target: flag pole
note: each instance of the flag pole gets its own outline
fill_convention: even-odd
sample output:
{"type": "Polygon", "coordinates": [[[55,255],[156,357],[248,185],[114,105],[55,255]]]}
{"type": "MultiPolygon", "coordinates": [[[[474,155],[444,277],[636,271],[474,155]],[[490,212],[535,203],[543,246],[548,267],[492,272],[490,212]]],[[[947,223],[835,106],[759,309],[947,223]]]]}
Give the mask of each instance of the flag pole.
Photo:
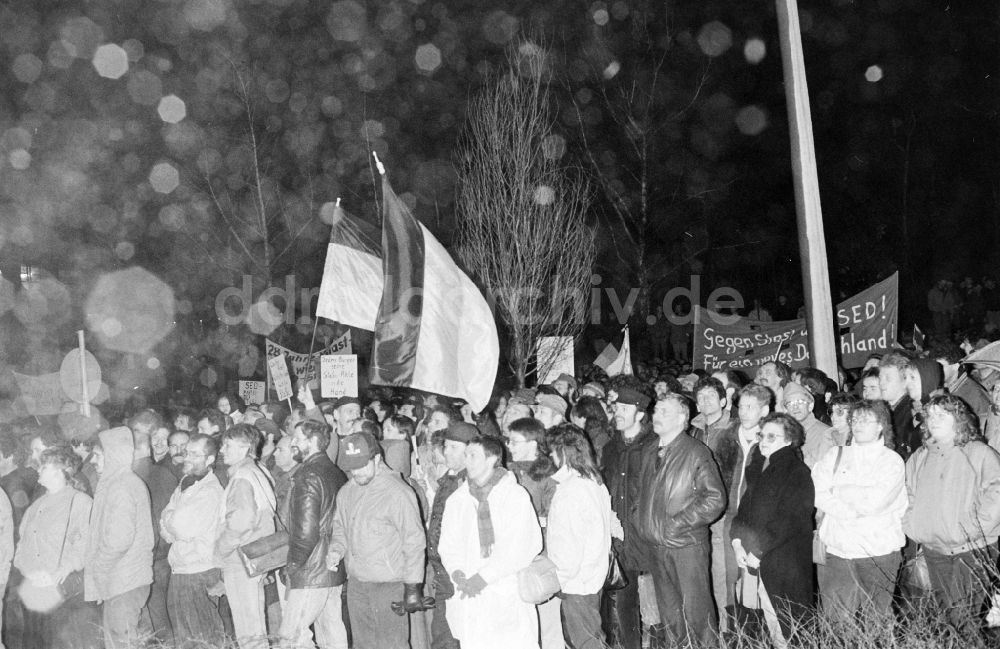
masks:
{"type": "Polygon", "coordinates": [[[79,353],[79,362],[81,378],[81,396],[82,400],[81,407],[81,411],[84,416],[89,419],[91,415],[90,408],[90,400],[87,382],[85,338],[84,330],[77,330],[79,353]]]}
{"type": "Polygon", "coordinates": [[[791,153],[801,264],[808,324],[811,364],[831,377],[837,377],[838,371],[833,323],[833,305],[831,297],[819,187],[800,28],[796,0],[776,0],[787,109],[790,127],[791,153]]]}

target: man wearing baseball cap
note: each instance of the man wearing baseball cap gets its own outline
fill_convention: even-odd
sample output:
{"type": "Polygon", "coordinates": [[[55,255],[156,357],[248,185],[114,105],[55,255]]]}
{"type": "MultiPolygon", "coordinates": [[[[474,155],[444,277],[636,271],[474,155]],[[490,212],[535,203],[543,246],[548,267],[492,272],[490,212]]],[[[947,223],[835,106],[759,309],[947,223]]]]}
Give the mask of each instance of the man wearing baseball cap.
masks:
{"type": "Polygon", "coordinates": [[[639,539],[630,515],[638,503],[639,479],[643,456],[656,442],[657,436],[653,433],[648,410],[651,400],[648,395],[631,388],[624,387],[618,390],[613,409],[613,421],[615,432],[610,442],[603,449],[603,476],[612,498],[612,508],[624,528],[623,538],[613,540],[617,555],[628,578],[628,585],[621,590],[605,592],[605,625],[609,647],[619,644],[625,649],[640,649],[642,637],[639,610],[638,577],[640,573],[649,571],[651,567],[647,544],[639,539]]]}
{"type": "Polygon", "coordinates": [[[355,649],[382,649],[408,646],[408,620],[404,615],[433,607],[435,600],[423,596],[425,536],[415,493],[402,477],[385,465],[378,441],[370,433],[358,432],[341,439],[337,465],[350,476],[350,481],[338,492],[327,561],[332,571],[344,558],[349,582],[347,600],[355,649]]]}

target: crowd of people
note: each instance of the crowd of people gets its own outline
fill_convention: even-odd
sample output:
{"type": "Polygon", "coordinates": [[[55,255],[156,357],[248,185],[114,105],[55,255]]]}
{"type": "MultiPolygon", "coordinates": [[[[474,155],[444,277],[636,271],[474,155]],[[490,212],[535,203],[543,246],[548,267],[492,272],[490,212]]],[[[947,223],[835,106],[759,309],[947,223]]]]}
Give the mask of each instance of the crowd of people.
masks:
{"type": "Polygon", "coordinates": [[[371,649],[468,649],[717,646],[733,633],[754,633],[782,648],[810,618],[845,624],[861,613],[891,618],[931,596],[956,628],[974,638],[995,577],[1000,513],[1000,374],[987,368],[970,373],[957,346],[940,345],[921,355],[900,350],[872,358],[855,381],[768,361],[750,378],[735,370],[684,375],[560,376],[550,384],[498,393],[482,413],[448,397],[373,386],[365,395],[320,402],[305,384],[291,401],[249,406],[234,394],[221,394],[204,408],[141,409],[94,435],[68,439],[38,419],[16,421],[0,430],[0,584],[4,585],[3,640],[9,649],[163,646],[309,647],[371,649]],[[272,550],[281,556],[275,567],[265,562],[272,550]]]}

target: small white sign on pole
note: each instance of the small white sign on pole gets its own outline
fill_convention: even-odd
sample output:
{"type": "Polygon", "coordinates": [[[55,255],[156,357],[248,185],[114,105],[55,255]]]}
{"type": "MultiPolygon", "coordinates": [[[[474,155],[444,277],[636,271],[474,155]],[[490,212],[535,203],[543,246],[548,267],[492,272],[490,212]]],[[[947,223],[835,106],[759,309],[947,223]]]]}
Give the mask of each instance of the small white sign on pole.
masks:
{"type": "Polygon", "coordinates": [[[271,380],[277,394],[277,400],[283,400],[290,399],[293,395],[292,385],[289,373],[285,355],[280,355],[269,358],[267,362],[271,380]]]}
{"type": "Polygon", "coordinates": [[[335,398],[343,396],[358,397],[358,375],[357,354],[340,354],[338,355],[321,355],[321,397],[326,398],[335,398]]]}
{"type": "Polygon", "coordinates": [[[262,381],[239,380],[239,395],[246,404],[261,405],[265,400],[265,383],[262,381]]]}
{"type": "Polygon", "coordinates": [[[574,363],[574,338],[566,335],[561,337],[540,337],[537,349],[537,361],[539,384],[550,384],[564,373],[574,377],[575,372],[574,363]]]}

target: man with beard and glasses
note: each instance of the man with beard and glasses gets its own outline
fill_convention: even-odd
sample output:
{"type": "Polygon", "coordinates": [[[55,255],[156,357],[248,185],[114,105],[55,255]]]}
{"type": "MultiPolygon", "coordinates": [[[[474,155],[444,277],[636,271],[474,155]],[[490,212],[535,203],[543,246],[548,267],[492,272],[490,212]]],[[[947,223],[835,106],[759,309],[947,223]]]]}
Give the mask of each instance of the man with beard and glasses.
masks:
{"type": "MultiPolygon", "coordinates": [[[[327,568],[326,558],[337,494],[347,481],[344,472],[334,464],[327,453],[332,431],[327,423],[308,419],[297,422],[290,440],[290,467],[280,466],[291,473],[291,486],[288,498],[287,528],[289,535],[289,552],[283,580],[287,588],[280,632],[282,641],[294,646],[312,646],[310,626],[314,626],[317,643],[325,649],[346,649],[348,645],[346,629],[342,617],[341,593],[345,578],[342,564],[327,568]]],[[[275,450],[276,463],[286,464],[283,452],[275,450]]],[[[280,450],[287,437],[278,442],[280,450]]]]}
{"type": "Polygon", "coordinates": [[[224,489],[212,470],[218,451],[218,443],[212,437],[196,433],[188,440],[183,462],[183,477],[160,516],[160,535],[170,546],[168,557],[171,573],[167,590],[167,608],[178,647],[195,646],[221,646],[224,642],[223,624],[218,611],[218,598],[210,595],[208,591],[221,580],[221,573],[214,560],[214,543],[218,535],[219,511],[223,501],[224,489]]]}
{"type": "Polygon", "coordinates": [[[352,477],[338,495],[326,566],[335,567],[344,559],[349,581],[347,599],[355,649],[401,649],[408,646],[408,621],[406,615],[433,607],[434,599],[423,596],[426,540],[415,493],[402,477],[385,465],[378,442],[370,433],[358,432],[343,438],[337,464],[352,477]]]}

